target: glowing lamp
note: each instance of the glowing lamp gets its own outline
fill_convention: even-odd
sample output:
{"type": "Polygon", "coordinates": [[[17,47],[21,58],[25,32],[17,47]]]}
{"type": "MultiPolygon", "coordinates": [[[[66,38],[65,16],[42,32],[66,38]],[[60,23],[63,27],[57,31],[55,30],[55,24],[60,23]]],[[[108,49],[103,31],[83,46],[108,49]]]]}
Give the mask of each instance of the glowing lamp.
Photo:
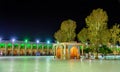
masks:
{"type": "Polygon", "coordinates": [[[28,41],[26,38],[24,42],[27,43],[28,41]]]}
{"type": "Polygon", "coordinates": [[[14,43],[16,39],[14,37],[12,40],[13,44],[14,43]]]}
{"type": "Polygon", "coordinates": [[[36,40],[36,43],[39,43],[39,40],[36,40]]]}
{"type": "Polygon", "coordinates": [[[47,44],[50,44],[50,41],[48,39],[47,44]]]}

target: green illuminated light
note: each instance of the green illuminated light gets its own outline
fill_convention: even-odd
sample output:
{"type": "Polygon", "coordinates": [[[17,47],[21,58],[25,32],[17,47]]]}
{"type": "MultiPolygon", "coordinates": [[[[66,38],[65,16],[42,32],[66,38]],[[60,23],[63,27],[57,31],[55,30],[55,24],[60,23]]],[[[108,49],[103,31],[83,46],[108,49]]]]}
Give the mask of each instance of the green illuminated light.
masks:
{"type": "Polygon", "coordinates": [[[27,44],[27,48],[31,48],[31,44],[27,44]]]}
{"type": "Polygon", "coordinates": [[[6,47],[5,46],[5,44],[4,43],[0,43],[0,48],[6,47]]]}
{"type": "Polygon", "coordinates": [[[84,47],[81,45],[80,48],[81,49],[84,47]]]}
{"type": "Polygon", "coordinates": [[[9,42],[7,45],[7,48],[11,48],[12,46],[11,42],[10,44],[9,42]]]}
{"type": "Polygon", "coordinates": [[[25,43],[28,43],[28,41],[29,40],[25,39],[25,43]]]}
{"type": "Polygon", "coordinates": [[[33,49],[37,48],[37,45],[35,44],[33,44],[33,49]]]}
{"type": "Polygon", "coordinates": [[[52,49],[52,45],[50,45],[49,48],[52,49]]]}
{"type": "Polygon", "coordinates": [[[23,44],[19,45],[22,46],[26,46],[23,44]]]}
{"type": "Polygon", "coordinates": [[[43,48],[47,48],[47,45],[44,45],[43,48]]]}
{"type": "Polygon", "coordinates": [[[36,44],[33,44],[33,46],[36,46],[36,44]]]}
{"type": "Polygon", "coordinates": [[[20,48],[25,48],[25,45],[24,44],[20,44],[20,48]]]}
{"type": "Polygon", "coordinates": [[[18,44],[14,44],[14,46],[18,46],[18,44]]]}
{"type": "Polygon", "coordinates": [[[38,47],[38,48],[42,48],[42,47],[41,43],[38,47]]]}

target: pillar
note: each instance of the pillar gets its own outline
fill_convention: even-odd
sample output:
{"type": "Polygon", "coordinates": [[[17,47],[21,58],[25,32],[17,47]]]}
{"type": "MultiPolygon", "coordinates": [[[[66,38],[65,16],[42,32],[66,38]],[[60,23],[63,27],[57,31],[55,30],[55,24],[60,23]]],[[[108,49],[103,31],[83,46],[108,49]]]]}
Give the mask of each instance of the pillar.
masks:
{"type": "Polygon", "coordinates": [[[64,46],[63,50],[64,48],[64,59],[66,59],[66,48],[64,46]]]}
{"type": "Polygon", "coordinates": [[[60,47],[61,51],[61,59],[63,59],[63,48],[60,47]]]}
{"type": "Polygon", "coordinates": [[[13,57],[13,53],[14,43],[12,43],[12,55],[13,57]]]}
{"type": "Polygon", "coordinates": [[[58,58],[56,57],[57,55],[57,50],[56,52],[57,48],[56,46],[55,49],[55,58],[58,58]]]}
{"type": "Polygon", "coordinates": [[[32,57],[33,49],[32,51],[33,45],[32,43],[31,46],[31,55],[32,57]]]}
{"type": "Polygon", "coordinates": [[[55,54],[56,56],[55,52],[56,54],[55,47],[54,45],[53,47],[52,51],[53,50],[54,57],[55,59],[55,54]]]}
{"type": "Polygon", "coordinates": [[[68,59],[70,59],[70,48],[68,46],[68,59]]]}
{"type": "Polygon", "coordinates": [[[20,43],[18,46],[18,56],[20,56],[20,43]]]}
{"type": "Polygon", "coordinates": [[[83,55],[83,50],[84,46],[82,44],[82,57],[83,55]]]}
{"type": "Polygon", "coordinates": [[[44,47],[42,43],[42,55],[43,53],[43,47],[44,47]]]}
{"type": "Polygon", "coordinates": [[[81,47],[77,46],[79,54],[79,59],[80,57],[80,48],[81,47]]]}
{"type": "Polygon", "coordinates": [[[6,42],[5,45],[5,57],[7,55],[7,51],[6,42]]]}

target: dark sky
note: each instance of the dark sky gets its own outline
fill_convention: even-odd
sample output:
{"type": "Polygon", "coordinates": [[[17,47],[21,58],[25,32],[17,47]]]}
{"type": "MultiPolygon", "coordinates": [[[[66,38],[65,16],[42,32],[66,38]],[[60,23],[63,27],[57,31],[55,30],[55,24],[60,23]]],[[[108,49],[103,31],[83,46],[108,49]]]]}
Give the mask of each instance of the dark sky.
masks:
{"type": "Polygon", "coordinates": [[[19,40],[23,40],[25,38],[29,38],[30,40],[34,40],[37,38],[38,38],[42,41],[47,41],[45,40],[50,39],[52,42],[54,38],[53,37],[54,32],[56,32],[59,28],[62,21],[68,19],[72,19],[76,21],[77,23],[77,34],[85,25],[85,18],[91,13],[93,9],[99,8],[103,8],[106,12],[107,11],[109,19],[108,24],[109,27],[114,24],[116,23],[120,23],[120,0],[80,0],[75,2],[74,0],[64,1],[60,1],[56,0],[52,1],[50,0],[39,1],[32,0],[34,1],[24,1],[12,0],[8,0],[10,1],[2,2],[1,0],[0,5],[0,36],[4,38],[2,39],[9,39],[13,37],[15,37],[19,40]]]}

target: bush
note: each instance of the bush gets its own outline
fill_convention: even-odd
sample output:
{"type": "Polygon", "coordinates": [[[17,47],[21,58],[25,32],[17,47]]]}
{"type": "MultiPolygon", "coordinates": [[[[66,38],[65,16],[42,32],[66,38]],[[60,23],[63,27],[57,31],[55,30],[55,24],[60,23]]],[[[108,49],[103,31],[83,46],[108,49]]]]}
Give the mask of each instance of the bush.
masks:
{"type": "Polygon", "coordinates": [[[103,47],[99,47],[99,53],[102,53],[106,55],[106,54],[111,53],[112,53],[112,50],[105,45],[101,46],[103,47]]]}

